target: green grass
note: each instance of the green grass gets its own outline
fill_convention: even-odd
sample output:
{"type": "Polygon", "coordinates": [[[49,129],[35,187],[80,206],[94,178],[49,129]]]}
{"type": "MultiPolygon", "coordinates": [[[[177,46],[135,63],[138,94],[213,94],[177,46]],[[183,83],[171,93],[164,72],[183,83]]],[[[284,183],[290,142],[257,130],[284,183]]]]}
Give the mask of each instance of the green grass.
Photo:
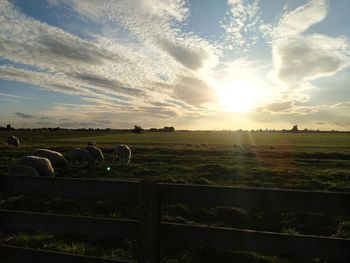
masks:
{"type": "MultiPolygon", "coordinates": [[[[73,166],[71,170],[64,174],[57,173],[57,176],[66,176],[84,178],[111,178],[133,180],[149,179],[161,182],[202,184],[209,185],[231,185],[315,190],[350,191],[350,134],[346,133],[300,133],[294,134],[282,133],[203,132],[147,133],[137,134],[122,132],[89,131],[83,132],[42,132],[16,131],[10,134],[16,134],[21,140],[21,146],[17,149],[9,149],[3,145],[0,146],[0,173],[5,173],[21,156],[28,155],[35,148],[47,148],[60,151],[67,156],[72,148],[85,146],[89,140],[95,140],[105,153],[105,162],[94,167],[73,166]],[[126,143],[132,148],[132,161],[128,167],[121,167],[112,160],[113,147],[120,143],[126,143]]],[[[164,207],[163,220],[171,222],[186,223],[196,223],[217,226],[234,227],[291,233],[312,234],[350,238],[350,217],[329,217],[322,215],[285,213],[281,214],[266,214],[229,207],[194,207],[175,204],[164,207]]],[[[129,218],[136,218],[136,213],[133,207],[120,206],[106,201],[86,202],[67,199],[46,197],[41,199],[33,196],[14,196],[2,195],[0,201],[0,208],[78,215],[129,218]]],[[[1,242],[43,248],[44,244],[48,248],[61,251],[71,251],[80,254],[101,256],[109,258],[125,256],[129,259],[135,253],[132,241],[92,241],[86,242],[78,237],[57,236],[41,233],[23,233],[8,233],[1,235],[1,242]]],[[[172,247],[165,247],[163,262],[212,262],[216,258],[223,262],[293,262],[293,259],[284,259],[247,252],[218,251],[214,250],[172,247]]],[[[8,133],[0,131],[0,137],[5,137],[8,133]]]]}

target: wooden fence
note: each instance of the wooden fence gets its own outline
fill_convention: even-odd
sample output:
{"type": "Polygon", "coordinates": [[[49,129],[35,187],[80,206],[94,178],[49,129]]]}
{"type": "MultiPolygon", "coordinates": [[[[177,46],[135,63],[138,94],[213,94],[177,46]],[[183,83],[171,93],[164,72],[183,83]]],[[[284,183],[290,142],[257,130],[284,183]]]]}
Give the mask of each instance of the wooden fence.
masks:
{"type": "MultiPolygon", "coordinates": [[[[350,215],[350,193],[324,192],[228,187],[203,186],[155,183],[146,183],[103,180],[14,176],[2,175],[0,179],[0,193],[49,195],[73,198],[90,199],[111,199],[130,204],[137,204],[138,210],[138,220],[116,219],[79,216],[73,216],[8,210],[0,209],[0,229],[29,230],[38,230],[53,233],[64,233],[82,235],[90,235],[96,237],[131,238],[136,240],[138,249],[137,262],[144,263],[156,263],[160,262],[161,245],[168,243],[183,244],[191,246],[210,247],[222,249],[246,250],[275,255],[286,255],[298,258],[321,258],[336,262],[350,262],[350,239],[304,235],[297,235],[241,229],[170,223],[161,222],[161,210],[162,204],[180,203],[196,205],[211,206],[224,205],[268,212],[275,211],[284,211],[322,213],[332,215],[350,215]]],[[[131,262],[126,260],[112,260],[12,246],[0,244],[0,261],[11,262],[23,262],[24,257],[26,262],[71,262],[84,263],[107,262],[131,262]]]]}

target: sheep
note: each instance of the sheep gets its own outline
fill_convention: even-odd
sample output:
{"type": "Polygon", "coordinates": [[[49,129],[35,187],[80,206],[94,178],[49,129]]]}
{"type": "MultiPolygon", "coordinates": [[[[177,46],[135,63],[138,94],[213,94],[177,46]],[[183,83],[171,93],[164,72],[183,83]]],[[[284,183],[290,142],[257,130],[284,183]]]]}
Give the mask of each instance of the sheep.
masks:
{"type": "Polygon", "coordinates": [[[93,157],[88,150],[80,148],[74,148],[70,153],[70,160],[72,163],[75,162],[80,162],[85,164],[89,163],[93,163],[94,162],[94,158],[93,157]]]}
{"type": "Polygon", "coordinates": [[[272,150],[274,149],[274,146],[273,145],[269,145],[269,149],[272,150]]]}
{"type": "Polygon", "coordinates": [[[100,162],[98,161],[102,162],[104,161],[104,157],[101,149],[97,147],[89,145],[84,148],[91,154],[91,155],[95,161],[96,162],[100,162]]]}
{"type": "Polygon", "coordinates": [[[90,141],[86,144],[89,146],[92,146],[97,147],[97,143],[94,141],[90,141]]]}
{"type": "Polygon", "coordinates": [[[18,162],[16,163],[19,165],[28,166],[33,168],[37,171],[40,176],[54,177],[55,176],[55,172],[53,168],[49,159],[43,157],[33,156],[27,156],[20,158],[18,162]]]}
{"type": "Polygon", "coordinates": [[[11,175],[17,175],[34,176],[39,176],[39,174],[35,168],[28,166],[16,164],[10,168],[8,173],[11,175]]]}
{"type": "Polygon", "coordinates": [[[60,153],[59,152],[46,149],[37,149],[32,152],[32,155],[42,157],[49,159],[54,169],[60,169],[65,170],[69,168],[69,164],[66,158],[60,153]]]}
{"type": "Polygon", "coordinates": [[[6,140],[6,144],[9,146],[18,147],[20,144],[18,137],[14,136],[8,136],[6,140]]]}
{"type": "Polygon", "coordinates": [[[123,164],[129,164],[131,157],[131,152],[130,148],[126,145],[124,144],[120,144],[122,145],[118,145],[114,150],[113,159],[114,159],[118,158],[122,165],[123,164]]]}

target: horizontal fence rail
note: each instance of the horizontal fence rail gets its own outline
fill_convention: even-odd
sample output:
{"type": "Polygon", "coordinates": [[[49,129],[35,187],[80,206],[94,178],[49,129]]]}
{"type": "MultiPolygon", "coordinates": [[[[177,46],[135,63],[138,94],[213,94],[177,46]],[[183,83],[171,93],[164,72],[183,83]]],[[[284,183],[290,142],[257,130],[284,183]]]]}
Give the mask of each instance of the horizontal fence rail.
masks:
{"type": "Polygon", "coordinates": [[[160,185],[160,199],[165,203],[180,203],[209,206],[218,206],[218,205],[239,207],[254,210],[260,210],[269,212],[284,211],[318,213],[323,213],[331,215],[336,214],[350,214],[350,193],[340,192],[328,192],[308,191],[292,190],[270,189],[253,188],[231,187],[209,186],[189,185],[167,184],[161,183],[160,185]]]}
{"type": "Polygon", "coordinates": [[[231,228],[210,227],[204,226],[167,223],[161,223],[161,239],[165,241],[179,243],[188,245],[228,249],[252,251],[277,255],[287,255],[299,258],[321,258],[343,262],[350,262],[350,239],[333,238],[304,235],[294,235],[278,233],[237,229],[231,228]]]}
{"type": "Polygon", "coordinates": [[[41,213],[25,212],[21,211],[5,210],[0,209],[0,228],[7,229],[17,229],[43,231],[47,231],[53,233],[64,233],[80,235],[86,235],[103,238],[129,238],[137,236],[137,227],[138,225],[136,220],[101,218],[78,216],[69,216],[41,213]]]}
{"type": "MultiPolygon", "coordinates": [[[[161,212],[162,204],[177,203],[205,206],[230,206],[267,212],[277,212],[284,211],[314,213],[322,213],[330,215],[350,215],[350,193],[251,188],[187,185],[143,182],[145,183],[108,180],[33,177],[1,175],[0,180],[0,192],[14,194],[50,195],[70,198],[93,199],[113,199],[114,201],[133,205],[137,204],[138,214],[138,220],[117,219],[62,215],[8,210],[0,209],[0,229],[23,229],[103,237],[136,238],[138,250],[138,262],[159,263],[161,246],[165,243],[174,243],[215,248],[253,251],[276,255],[287,255],[299,258],[321,258],[344,262],[350,262],[350,239],[335,238],[305,235],[298,235],[239,229],[168,223],[161,222],[161,212]]],[[[33,260],[28,262],[88,262],[129,262],[127,261],[114,261],[39,250],[28,249],[4,245],[0,245],[0,262],[4,254],[16,262],[20,262],[18,254],[33,260]]]]}
{"type": "Polygon", "coordinates": [[[132,263],[132,261],[122,260],[103,259],[98,257],[84,256],[65,253],[59,252],[49,251],[34,249],[20,247],[5,245],[0,245],[0,262],[13,263],[21,262],[32,263],[86,263],[132,263]]]}
{"type": "Polygon", "coordinates": [[[130,204],[139,202],[137,194],[139,189],[139,183],[134,182],[107,180],[62,178],[35,177],[2,175],[0,178],[0,191],[6,193],[49,195],[82,199],[112,199],[130,204]]]}

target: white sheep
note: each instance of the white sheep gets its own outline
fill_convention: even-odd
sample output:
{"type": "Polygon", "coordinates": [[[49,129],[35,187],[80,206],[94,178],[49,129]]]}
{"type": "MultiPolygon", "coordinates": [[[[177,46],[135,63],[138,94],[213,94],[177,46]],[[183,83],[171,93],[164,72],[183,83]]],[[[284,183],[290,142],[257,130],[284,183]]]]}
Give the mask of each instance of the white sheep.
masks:
{"type": "Polygon", "coordinates": [[[11,175],[17,175],[34,176],[39,176],[39,174],[35,168],[28,166],[16,164],[10,168],[8,173],[11,175]]]}
{"type": "Polygon", "coordinates": [[[9,146],[18,147],[20,144],[18,137],[14,136],[8,136],[6,140],[6,144],[9,146]]]}
{"type": "Polygon", "coordinates": [[[93,157],[88,150],[80,148],[74,148],[70,153],[70,159],[71,163],[78,162],[85,164],[92,163],[94,162],[94,158],[93,157]]]}
{"type": "Polygon", "coordinates": [[[90,153],[93,158],[94,158],[95,162],[102,162],[104,161],[104,157],[101,149],[97,147],[89,145],[84,148],[90,153]]]}
{"type": "Polygon", "coordinates": [[[32,152],[32,155],[42,157],[49,159],[54,169],[60,169],[65,170],[69,168],[69,164],[66,158],[60,153],[59,152],[46,149],[37,149],[32,152]]]}
{"type": "Polygon", "coordinates": [[[126,145],[124,144],[120,144],[122,145],[118,145],[114,150],[113,159],[114,159],[118,158],[122,165],[123,164],[129,164],[131,157],[131,152],[130,148],[126,145]]]}
{"type": "Polygon", "coordinates": [[[89,141],[87,145],[89,146],[93,146],[97,147],[97,143],[94,141],[89,141]]]}
{"type": "Polygon", "coordinates": [[[46,176],[51,177],[55,176],[55,173],[53,168],[49,159],[41,157],[35,156],[26,156],[21,158],[20,158],[18,162],[16,163],[19,165],[28,166],[33,168],[37,171],[40,176],[46,176]]]}

